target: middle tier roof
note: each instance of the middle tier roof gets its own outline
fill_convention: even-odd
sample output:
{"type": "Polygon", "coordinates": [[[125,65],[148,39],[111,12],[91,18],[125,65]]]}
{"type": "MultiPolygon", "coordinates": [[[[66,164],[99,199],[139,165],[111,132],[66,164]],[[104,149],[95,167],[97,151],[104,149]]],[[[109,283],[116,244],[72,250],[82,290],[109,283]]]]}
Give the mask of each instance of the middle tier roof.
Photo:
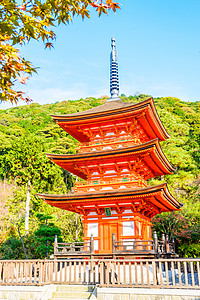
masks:
{"type": "Polygon", "coordinates": [[[158,139],[155,139],[148,142],[139,145],[123,148],[119,148],[114,150],[94,152],[79,154],[72,155],[54,154],[46,154],[48,158],[61,167],[70,172],[82,178],[83,179],[87,179],[87,175],[96,170],[98,173],[100,168],[102,172],[108,169],[114,164],[118,169],[120,167],[126,169],[134,171],[141,176],[146,180],[152,177],[168,174],[176,170],[169,162],[163,152],[160,146],[158,139]]]}

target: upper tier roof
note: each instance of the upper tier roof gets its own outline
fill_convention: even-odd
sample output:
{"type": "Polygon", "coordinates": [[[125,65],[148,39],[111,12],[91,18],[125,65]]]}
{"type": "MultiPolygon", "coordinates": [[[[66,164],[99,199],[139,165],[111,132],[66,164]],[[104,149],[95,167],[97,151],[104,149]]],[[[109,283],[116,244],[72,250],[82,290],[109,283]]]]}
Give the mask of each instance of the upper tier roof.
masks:
{"type": "Polygon", "coordinates": [[[130,103],[126,103],[119,100],[107,102],[104,104],[85,111],[79,112],[73,114],[61,115],[51,115],[55,122],[63,128],[67,132],[81,142],[87,142],[91,139],[81,131],[80,128],[82,126],[86,126],[88,127],[93,124],[99,126],[106,123],[119,121],[120,120],[126,121],[129,117],[136,117],[139,121],[142,126],[151,139],[159,138],[161,140],[166,140],[169,136],[162,123],[159,117],[154,104],[153,97],[136,104],[130,103]]]}
{"type": "Polygon", "coordinates": [[[59,119],[61,118],[68,119],[72,120],[81,116],[97,114],[109,111],[121,109],[135,105],[136,104],[123,102],[120,100],[116,100],[114,101],[106,102],[103,104],[96,107],[91,108],[91,109],[75,113],[71,114],[60,115],[56,116],[52,115],[53,119],[54,117],[59,119]]]}
{"type": "Polygon", "coordinates": [[[96,152],[98,151],[88,153],[78,154],[73,155],[61,154],[46,154],[48,158],[58,165],[76,175],[84,179],[88,178],[80,168],[86,166],[93,165],[93,170],[97,164],[103,164],[112,162],[116,162],[118,163],[133,160],[137,158],[141,158],[150,168],[154,172],[155,176],[157,176],[165,174],[169,174],[176,170],[169,162],[162,151],[158,139],[156,139],[145,143],[134,146],[124,148],[120,148],[113,150],[104,151],[96,152]]]}

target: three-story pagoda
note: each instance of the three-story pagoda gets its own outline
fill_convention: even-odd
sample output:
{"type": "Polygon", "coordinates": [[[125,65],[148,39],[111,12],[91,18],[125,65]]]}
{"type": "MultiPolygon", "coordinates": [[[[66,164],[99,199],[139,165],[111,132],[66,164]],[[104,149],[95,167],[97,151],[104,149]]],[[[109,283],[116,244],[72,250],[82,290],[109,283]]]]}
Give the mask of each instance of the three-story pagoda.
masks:
{"type": "Polygon", "coordinates": [[[170,194],[166,182],[156,186],[148,186],[147,180],[154,177],[172,173],[175,169],[169,162],[162,151],[159,141],[164,141],[169,137],[158,115],[152,98],[136,104],[122,102],[118,95],[119,89],[117,55],[115,47],[115,41],[113,37],[112,41],[111,64],[111,74],[110,83],[111,97],[105,104],[85,111],[67,115],[52,116],[55,122],[80,142],[78,153],[74,155],[47,154],[47,157],[61,167],[84,180],[76,183],[75,194],[59,195],[52,195],[40,194],[39,197],[43,199],[49,204],[56,207],[81,214],[84,226],[84,241],[88,241],[93,234],[95,252],[101,254],[112,253],[112,237],[114,233],[117,241],[141,240],[151,240],[151,221],[152,217],[163,212],[178,210],[181,206],[175,198],[170,194]]]}

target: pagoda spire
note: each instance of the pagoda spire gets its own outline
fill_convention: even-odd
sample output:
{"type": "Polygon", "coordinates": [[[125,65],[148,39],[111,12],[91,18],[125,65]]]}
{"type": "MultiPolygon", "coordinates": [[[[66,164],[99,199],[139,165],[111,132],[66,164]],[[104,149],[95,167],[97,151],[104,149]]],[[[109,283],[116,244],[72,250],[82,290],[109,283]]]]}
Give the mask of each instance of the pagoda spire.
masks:
{"type": "Polygon", "coordinates": [[[114,36],[111,40],[111,48],[112,48],[110,56],[110,89],[111,97],[108,101],[121,100],[119,97],[119,87],[118,70],[117,53],[116,48],[115,39],[114,36]]]}

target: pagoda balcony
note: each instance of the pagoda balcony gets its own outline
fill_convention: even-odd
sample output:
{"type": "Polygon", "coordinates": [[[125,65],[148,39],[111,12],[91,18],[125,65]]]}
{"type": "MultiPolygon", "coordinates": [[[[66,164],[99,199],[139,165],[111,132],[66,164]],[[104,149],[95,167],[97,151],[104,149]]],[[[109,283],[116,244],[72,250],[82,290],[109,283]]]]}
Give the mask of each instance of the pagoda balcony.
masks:
{"type": "Polygon", "coordinates": [[[96,142],[96,144],[94,141],[89,143],[83,143],[75,150],[78,150],[78,153],[84,153],[88,152],[97,151],[109,150],[125,147],[130,147],[136,145],[141,144],[141,140],[139,138],[135,138],[133,139],[124,140],[118,139],[111,139],[108,141],[101,141],[101,143],[96,142]]]}
{"type": "Polygon", "coordinates": [[[89,182],[87,181],[76,182],[75,188],[75,192],[80,193],[85,192],[96,191],[111,190],[120,189],[141,188],[147,187],[146,181],[142,179],[137,179],[130,177],[127,177],[123,178],[113,178],[109,180],[93,180],[89,182]]]}
{"type": "Polygon", "coordinates": [[[78,258],[79,257],[101,256],[100,257],[106,256],[115,257],[120,257],[124,256],[127,257],[131,256],[131,257],[135,256],[150,257],[177,257],[175,250],[175,243],[173,238],[171,242],[168,241],[168,236],[162,235],[162,239],[160,240],[157,239],[157,235],[158,234],[154,233],[154,239],[145,240],[139,239],[133,240],[135,239],[130,239],[126,240],[126,239],[118,241],[115,240],[115,236],[113,233],[112,240],[112,249],[111,253],[106,253],[102,254],[97,250],[95,250],[95,239],[92,235],[89,240],[85,242],[79,242],[77,241],[69,243],[59,243],[57,240],[57,236],[55,236],[54,247],[54,258],[74,257],[78,258]]]}

